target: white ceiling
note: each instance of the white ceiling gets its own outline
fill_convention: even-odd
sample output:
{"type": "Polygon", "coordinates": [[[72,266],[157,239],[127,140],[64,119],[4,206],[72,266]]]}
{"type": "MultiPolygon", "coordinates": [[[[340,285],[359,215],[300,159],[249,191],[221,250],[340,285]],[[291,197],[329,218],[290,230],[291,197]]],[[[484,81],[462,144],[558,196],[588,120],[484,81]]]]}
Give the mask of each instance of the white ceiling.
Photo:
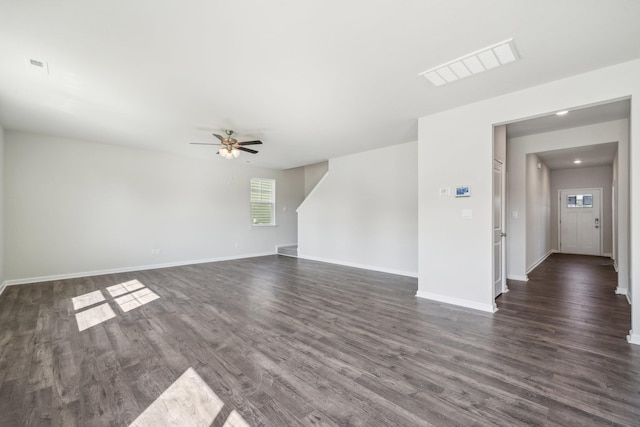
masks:
{"type": "MultiPolygon", "coordinates": [[[[617,120],[630,118],[630,101],[626,99],[609,103],[571,110],[567,114],[559,116],[553,113],[532,119],[507,124],[507,139],[566,129],[617,120]]],[[[592,167],[612,164],[617,147],[617,142],[608,143],[537,153],[541,160],[551,169],[560,169],[592,167]],[[580,165],[573,162],[577,159],[581,160],[580,165]]]]}
{"type": "Polygon", "coordinates": [[[612,165],[618,144],[619,143],[615,142],[600,144],[567,149],[555,150],[537,153],[538,157],[551,169],[569,169],[585,167],[592,167],[608,165],[612,165]],[[574,160],[581,160],[581,164],[575,164],[574,160]]]}
{"type": "Polygon", "coordinates": [[[192,0],[180,2],[62,0],[58,1],[0,0],[0,123],[8,130],[25,130],[100,142],[130,145],[216,159],[213,148],[186,144],[213,141],[209,131],[231,127],[247,138],[259,137],[265,142],[257,156],[244,153],[239,159],[270,167],[294,167],[373,148],[417,140],[417,117],[460,105],[640,57],[640,2],[631,0],[429,0],[272,1],[248,0],[192,0]],[[436,89],[417,73],[513,36],[522,60],[436,89]],[[49,62],[49,76],[30,72],[25,64],[25,57],[49,62]]]}
{"type": "Polygon", "coordinates": [[[630,100],[623,100],[584,108],[574,109],[570,111],[565,115],[559,116],[553,113],[532,119],[515,122],[507,125],[507,137],[512,138],[572,128],[611,121],[630,118],[630,100]]]}

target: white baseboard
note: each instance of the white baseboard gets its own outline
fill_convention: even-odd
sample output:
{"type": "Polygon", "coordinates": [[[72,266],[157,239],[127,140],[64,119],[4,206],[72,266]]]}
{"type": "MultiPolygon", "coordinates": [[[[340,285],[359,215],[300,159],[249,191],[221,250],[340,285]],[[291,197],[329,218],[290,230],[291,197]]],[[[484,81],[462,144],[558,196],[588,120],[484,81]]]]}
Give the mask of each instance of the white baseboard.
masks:
{"type": "Polygon", "coordinates": [[[498,310],[494,308],[494,304],[483,304],[468,300],[451,297],[422,291],[418,291],[416,294],[417,297],[439,302],[455,305],[482,311],[487,312],[493,313],[498,310]]]}
{"type": "Polygon", "coordinates": [[[525,282],[529,280],[528,277],[529,276],[523,275],[525,276],[518,275],[514,275],[508,274],[507,277],[508,280],[523,281],[525,282]]]}
{"type": "Polygon", "coordinates": [[[632,305],[631,300],[630,294],[628,293],[624,296],[626,296],[627,301],[629,305],[632,305]]]}
{"type": "Polygon", "coordinates": [[[398,275],[417,278],[418,276],[417,272],[411,272],[402,270],[392,269],[376,266],[362,264],[343,261],[311,256],[298,254],[298,259],[304,259],[308,260],[340,265],[350,267],[363,269],[398,275]]]}
{"type": "Polygon", "coordinates": [[[617,261],[615,260],[614,259],[613,266],[616,273],[618,273],[619,272],[618,267],[617,261]]]}
{"type": "Polygon", "coordinates": [[[612,254],[610,253],[603,253],[602,256],[612,258],[612,254]]]}
{"type": "Polygon", "coordinates": [[[2,281],[4,282],[0,283],[0,296],[1,296],[3,292],[7,286],[7,285],[6,281],[2,281]]]}
{"type": "Polygon", "coordinates": [[[275,251],[277,254],[278,249],[282,247],[298,246],[298,243],[290,243],[288,244],[284,244],[276,245],[275,247],[275,251]]]}
{"type": "Polygon", "coordinates": [[[109,274],[121,273],[156,269],[180,266],[232,260],[249,258],[272,255],[275,255],[275,252],[264,252],[266,253],[249,254],[225,257],[221,257],[204,259],[182,261],[157,264],[128,267],[100,270],[53,275],[7,280],[2,284],[5,286],[11,286],[24,284],[45,282],[75,278],[88,277],[109,274]]]}
{"type": "Polygon", "coordinates": [[[555,253],[551,250],[550,250],[538,260],[537,261],[533,263],[533,265],[528,268],[526,272],[527,274],[530,272],[543,262],[553,253],[555,253]]]}
{"type": "Polygon", "coordinates": [[[634,334],[632,329],[629,332],[629,335],[627,335],[627,341],[632,344],[640,345],[640,335],[638,334],[634,334]]]}

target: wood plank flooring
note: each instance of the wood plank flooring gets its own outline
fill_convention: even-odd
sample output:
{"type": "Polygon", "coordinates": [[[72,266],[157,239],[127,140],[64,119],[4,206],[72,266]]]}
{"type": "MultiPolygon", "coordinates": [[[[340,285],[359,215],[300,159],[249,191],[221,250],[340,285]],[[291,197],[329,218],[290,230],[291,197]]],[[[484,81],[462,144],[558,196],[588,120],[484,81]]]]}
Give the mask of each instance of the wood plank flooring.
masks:
{"type": "Polygon", "coordinates": [[[510,292],[498,298],[498,313],[489,314],[418,299],[416,279],[285,257],[273,256],[9,287],[0,297],[0,426],[128,426],[191,367],[225,404],[211,425],[221,427],[232,412],[252,426],[306,426],[640,425],[640,347],[628,344],[625,339],[630,323],[630,308],[624,296],[614,295],[616,275],[606,258],[553,255],[531,273],[529,283],[509,282],[510,292]],[[160,298],[138,301],[125,312],[106,289],[135,279],[160,298]],[[76,314],[107,303],[116,316],[79,331],[76,314]],[[102,292],[77,299],[77,311],[72,299],[97,291],[102,292]]]}

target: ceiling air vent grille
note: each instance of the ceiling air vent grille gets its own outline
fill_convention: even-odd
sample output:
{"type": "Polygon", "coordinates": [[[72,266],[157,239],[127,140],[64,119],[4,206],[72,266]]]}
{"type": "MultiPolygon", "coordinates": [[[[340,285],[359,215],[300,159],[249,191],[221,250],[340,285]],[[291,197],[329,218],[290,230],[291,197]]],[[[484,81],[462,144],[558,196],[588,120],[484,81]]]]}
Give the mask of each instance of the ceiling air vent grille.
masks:
{"type": "Polygon", "coordinates": [[[476,74],[516,61],[520,59],[516,49],[512,38],[484,48],[418,74],[424,77],[436,86],[441,86],[467,77],[476,74]]]}
{"type": "Polygon", "coordinates": [[[40,74],[49,74],[49,67],[47,62],[40,60],[32,58],[25,58],[26,60],[28,71],[40,74]]]}

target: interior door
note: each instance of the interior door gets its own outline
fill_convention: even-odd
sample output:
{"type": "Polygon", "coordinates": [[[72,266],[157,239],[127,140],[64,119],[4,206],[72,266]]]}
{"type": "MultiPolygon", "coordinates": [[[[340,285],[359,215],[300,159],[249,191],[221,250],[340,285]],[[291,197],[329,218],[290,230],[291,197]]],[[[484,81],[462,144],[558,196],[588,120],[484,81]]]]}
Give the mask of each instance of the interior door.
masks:
{"type": "Polygon", "coordinates": [[[585,189],[566,189],[560,190],[559,201],[559,250],[563,253],[590,255],[601,255],[602,216],[601,205],[601,188],[587,188],[585,189]]]}
{"type": "Polygon", "coordinates": [[[504,199],[505,183],[504,166],[502,162],[494,160],[493,169],[493,239],[494,283],[494,297],[498,296],[504,292],[506,288],[505,277],[505,252],[504,239],[506,235],[504,232],[505,226],[504,210],[505,212],[504,199]]]}

